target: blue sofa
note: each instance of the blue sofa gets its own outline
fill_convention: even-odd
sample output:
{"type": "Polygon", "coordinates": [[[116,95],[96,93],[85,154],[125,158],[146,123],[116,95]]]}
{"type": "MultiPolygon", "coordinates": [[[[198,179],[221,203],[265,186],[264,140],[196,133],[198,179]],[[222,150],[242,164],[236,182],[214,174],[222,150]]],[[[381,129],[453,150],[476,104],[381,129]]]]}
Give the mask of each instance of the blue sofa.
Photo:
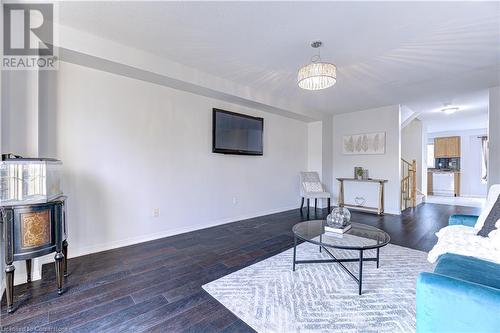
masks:
{"type": "MultiPolygon", "coordinates": [[[[417,315],[417,332],[421,333],[428,332],[500,332],[500,265],[492,262],[455,254],[447,254],[441,255],[433,273],[424,272],[420,274],[417,281],[416,299],[417,315]]],[[[448,224],[474,226],[478,216],[462,215],[452,215],[448,224]]]]}
{"type": "Polygon", "coordinates": [[[451,215],[449,219],[449,225],[462,225],[472,227],[476,224],[478,217],[479,216],[473,215],[451,215]]]}

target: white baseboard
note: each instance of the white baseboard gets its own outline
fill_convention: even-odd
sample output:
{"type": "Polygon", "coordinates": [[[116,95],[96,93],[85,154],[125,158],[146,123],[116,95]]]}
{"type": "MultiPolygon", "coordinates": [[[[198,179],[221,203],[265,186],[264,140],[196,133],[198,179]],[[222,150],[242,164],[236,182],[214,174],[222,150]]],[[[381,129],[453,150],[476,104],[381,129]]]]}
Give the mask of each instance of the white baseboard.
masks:
{"type": "Polygon", "coordinates": [[[425,202],[426,196],[422,194],[417,194],[416,204],[417,206],[425,202]]]}
{"type": "Polygon", "coordinates": [[[461,194],[460,197],[475,198],[477,198],[486,199],[486,195],[469,194],[461,194]]]}
{"type": "Polygon", "coordinates": [[[454,197],[454,192],[452,191],[435,191],[434,189],[433,194],[435,196],[439,196],[450,197],[454,197]]]}

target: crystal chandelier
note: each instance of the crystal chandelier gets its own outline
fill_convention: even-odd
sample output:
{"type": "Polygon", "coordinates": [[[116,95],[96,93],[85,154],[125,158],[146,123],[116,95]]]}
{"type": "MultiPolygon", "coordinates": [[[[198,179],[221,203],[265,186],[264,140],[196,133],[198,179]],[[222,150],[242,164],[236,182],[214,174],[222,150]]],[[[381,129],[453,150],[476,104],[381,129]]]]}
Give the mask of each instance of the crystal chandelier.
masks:
{"type": "Polygon", "coordinates": [[[297,81],[299,87],[308,90],[318,90],[325,89],[332,86],[336,83],[336,65],[329,63],[321,62],[320,52],[319,48],[323,45],[321,41],[316,41],[311,44],[312,48],[318,49],[318,54],[312,57],[310,64],[306,65],[299,69],[297,81]]]}

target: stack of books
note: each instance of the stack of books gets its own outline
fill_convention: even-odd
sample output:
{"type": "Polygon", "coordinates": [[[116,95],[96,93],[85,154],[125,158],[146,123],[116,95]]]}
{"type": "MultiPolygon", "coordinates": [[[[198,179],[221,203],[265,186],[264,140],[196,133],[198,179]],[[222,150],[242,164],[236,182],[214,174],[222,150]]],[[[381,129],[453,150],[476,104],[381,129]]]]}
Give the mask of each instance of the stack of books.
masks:
{"type": "Polygon", "coordinates": [[[329,233],[327,232],[338,234],[342,234],[346,232],[351,229],[351,224],[346,225],[348,226],[342,227],[335,227],[325,226],[325,232],[329,233]]]}

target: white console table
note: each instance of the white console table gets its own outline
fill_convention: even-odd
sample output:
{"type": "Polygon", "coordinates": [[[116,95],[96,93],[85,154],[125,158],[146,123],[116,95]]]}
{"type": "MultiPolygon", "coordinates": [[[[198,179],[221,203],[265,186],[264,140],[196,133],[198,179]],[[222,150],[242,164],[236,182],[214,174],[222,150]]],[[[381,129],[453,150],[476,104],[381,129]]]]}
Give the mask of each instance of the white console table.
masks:
{"type": "Polygon", "coordinates": [[[370,178],[366,179],[346,178],[336,178],[340,183],[339,195],[338,202],[339,207],[348,207],[357,210],[374,213],[381,215],[384,213],[384,184],[389,180],[379,179],[374,179],[370,178]],[[377,183],[379,184],[378,189],[378,207],[368,207],[360,205],[344,204],[344,182],[364,182],[377,183]]]}

